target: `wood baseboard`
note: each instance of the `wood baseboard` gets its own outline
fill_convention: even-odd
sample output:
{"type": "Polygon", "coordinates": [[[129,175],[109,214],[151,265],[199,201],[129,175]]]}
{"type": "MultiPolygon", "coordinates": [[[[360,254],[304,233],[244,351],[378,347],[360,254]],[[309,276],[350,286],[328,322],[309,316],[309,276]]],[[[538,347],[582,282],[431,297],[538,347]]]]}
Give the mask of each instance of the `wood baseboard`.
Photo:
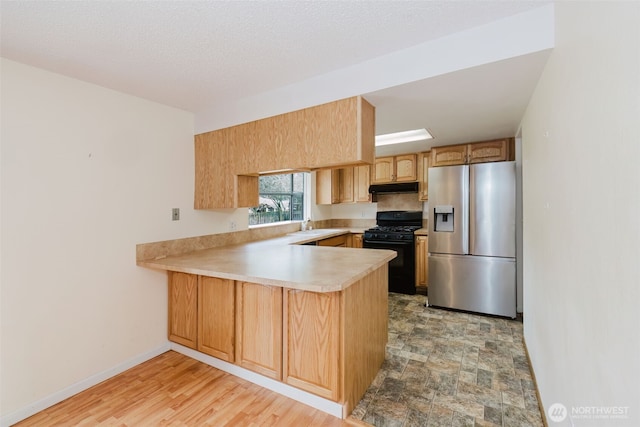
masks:
{"type": "Polygon", "coordinates": [[[532,380],[534,384],[539,410],[541,415],[544,427],[548,427],[549,425],[547,420],[546,415],[542,402],[539,390],[535,373],[531,360],[525,338],[523,337],[523,344],[528,364],[530,368],[532,380]]]}

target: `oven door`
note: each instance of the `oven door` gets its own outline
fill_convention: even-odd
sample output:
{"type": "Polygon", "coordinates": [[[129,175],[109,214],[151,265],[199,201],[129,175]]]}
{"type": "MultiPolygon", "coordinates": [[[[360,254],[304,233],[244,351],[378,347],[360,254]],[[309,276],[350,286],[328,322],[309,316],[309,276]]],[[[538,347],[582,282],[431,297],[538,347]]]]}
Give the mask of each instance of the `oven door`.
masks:
{"type": "Polygon", "coordinates": [[[415,279],[415,245],[414,241],[403,241],[373,240],[365,239],[363,242],[363,247],[373,249],[385,249],[397,251],[397,257],[389,262],[389,281],[388,286],[390,292],[409,294],[416,294],[415,279]]]}

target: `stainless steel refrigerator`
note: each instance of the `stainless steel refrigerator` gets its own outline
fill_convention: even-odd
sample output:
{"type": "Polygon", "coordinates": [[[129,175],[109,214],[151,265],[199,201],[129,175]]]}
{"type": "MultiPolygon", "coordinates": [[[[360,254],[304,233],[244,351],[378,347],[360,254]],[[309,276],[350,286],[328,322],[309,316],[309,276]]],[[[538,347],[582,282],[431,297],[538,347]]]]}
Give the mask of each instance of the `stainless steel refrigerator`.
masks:
{"type": "Polygon", "coordinates": [[[496,162],[470,165],[439,167],[429,168],[429,204],[430,208],[428,250],[428,305],[444,307],[515,318],[516,314],[516,181],[515,162],[496,162]]]}

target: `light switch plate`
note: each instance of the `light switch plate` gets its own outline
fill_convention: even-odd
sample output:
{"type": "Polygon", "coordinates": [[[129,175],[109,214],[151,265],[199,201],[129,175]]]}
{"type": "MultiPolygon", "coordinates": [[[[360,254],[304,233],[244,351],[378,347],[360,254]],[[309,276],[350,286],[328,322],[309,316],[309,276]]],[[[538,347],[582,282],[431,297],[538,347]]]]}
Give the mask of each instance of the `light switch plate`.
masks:
{"type": "Polygon", "coordinates": [[[178,208],[173,208],[172,211],[172,220],[175,221],[179,220],[180,218],[180,209],[178,208]]]}

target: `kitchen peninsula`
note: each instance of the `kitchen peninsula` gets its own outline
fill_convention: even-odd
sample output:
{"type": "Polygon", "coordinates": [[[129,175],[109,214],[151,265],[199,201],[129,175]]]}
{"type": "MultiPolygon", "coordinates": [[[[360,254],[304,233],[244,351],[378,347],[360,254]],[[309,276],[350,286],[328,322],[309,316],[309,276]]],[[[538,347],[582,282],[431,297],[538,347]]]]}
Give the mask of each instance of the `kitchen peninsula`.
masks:
{"type": "Polygon", "coordinates": [[[138,266],[169,271],[169,337],[173,349],[203,361],[212,360],[215,367],[251,380],[253,375],[259,384],[340,417],[349,415],[375,377],[384,360],[387,337],[387,322],[388,262],[397,256],[394,251],[302,245],[308,242],[347,233],[343,230],[313,230],[265,240],[236,245],[216,247],[159,259],[138,260],[138,266]]]}

